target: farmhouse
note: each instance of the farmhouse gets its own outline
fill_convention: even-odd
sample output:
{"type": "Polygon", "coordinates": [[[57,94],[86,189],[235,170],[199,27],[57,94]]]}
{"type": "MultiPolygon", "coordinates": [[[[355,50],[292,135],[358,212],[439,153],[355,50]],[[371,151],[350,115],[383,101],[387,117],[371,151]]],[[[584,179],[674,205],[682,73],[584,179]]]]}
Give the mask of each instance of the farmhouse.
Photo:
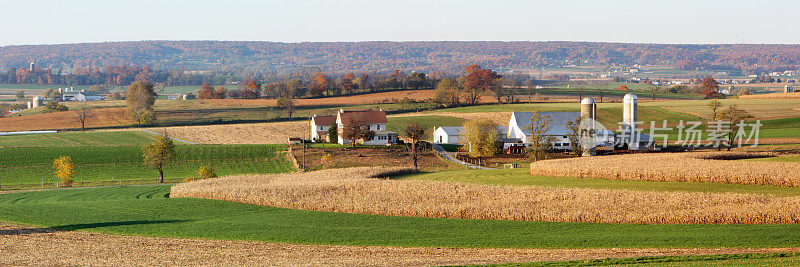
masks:
{"type": "Polygon", "coordinates": [[[311,131],[310,136],[312,141],[317,142],[330,142],[328,136],[328,132],[332,124],[336,122],[336,116],[332,115],[328,116],[321,116],[313,115],[310,121],[310,129],[311,131]]]}
{"type": "Polygon", "coordinates": [[[365,128],[374,133],[374,137],[368,140],[355,140],[367,145],[385,145],[397,143],[397,133],[387,130],[388,122],[385,111],[381,110],[347,111],[340,109],[335,116],[320,116],[314,115],[310,121],[312,139],[318,142],[328,140],[327,132],[334,123],[337,125],[337,143],[344,145],[353,143],[354,140],[349,140],[343,137],[344,135],[345,124],[349,121],[358,122],[365,128]]]}

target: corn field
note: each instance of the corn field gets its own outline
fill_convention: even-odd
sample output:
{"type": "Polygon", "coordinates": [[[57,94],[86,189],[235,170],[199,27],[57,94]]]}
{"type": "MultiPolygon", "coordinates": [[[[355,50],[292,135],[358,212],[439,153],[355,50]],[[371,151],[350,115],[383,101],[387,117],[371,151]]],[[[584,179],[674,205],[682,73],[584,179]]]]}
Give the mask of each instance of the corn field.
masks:
{"type": "Polygon", "coordinates": [[[173,186],[170,197],[195,197],[285,208],[319,211],[383,215],[446,218],[570,222],[667,224],[781,224],[800,223],[800,197],[778,197],[752,194],[682,192],[660,192],[625,190],[562,188],[530,186],[498,186],[449,182],[371,178],[404,173],[411,170],[399,168],[362,167],[343,169],[332,169],[312,172],[268,175],[244,175],[194,181],[173,186]]]}
{"type": "Polygon", "coordinates": [[[530,166],[532,174],[536,175],[581,178],[592,178],[618,180],[647,181],[668,181],[722,183],[753,185],[772,185],[790,187],[800,186],[800,165],[794,163],[759,161],[743,161],[735,159],[775,156],[767,153],[713,152],[695,152],[693,153],[668,153],[636,154],[558,159],[534,162],[530,166]]]}
{"type": "Polygon", "coordinates": [[[779,93],[758,94],[744,95],[738,97],[741,99],[800,99],[800,92],[785,93],[781,92],[779,93]]]}

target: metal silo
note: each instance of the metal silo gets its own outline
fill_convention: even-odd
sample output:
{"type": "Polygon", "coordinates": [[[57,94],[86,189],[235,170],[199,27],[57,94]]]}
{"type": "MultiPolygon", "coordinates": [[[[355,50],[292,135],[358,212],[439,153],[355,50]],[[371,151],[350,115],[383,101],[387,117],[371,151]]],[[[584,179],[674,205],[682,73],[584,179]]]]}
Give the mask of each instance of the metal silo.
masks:
{"type": "Polygon", "coordinates": [[[638,136],[636,130],[636,123],[638,120],[637,112],[638,114],[638,98],[635,94],[629,93],[623,97],[623,128],[626,132],[622,135],[628,140],[625,140],[628,145],[629,149],[635,150],[638,149],[638,136]]]}
{"type": "Polygon", "coordinates": [[[581,100],[581,121],[580,125],[581,137],[581,145],[583,150],[582,156],[592,156],[596,155],[596,147],[597,143],[596,138],[596,101],[592,98],[588,97],[581,100]]]}

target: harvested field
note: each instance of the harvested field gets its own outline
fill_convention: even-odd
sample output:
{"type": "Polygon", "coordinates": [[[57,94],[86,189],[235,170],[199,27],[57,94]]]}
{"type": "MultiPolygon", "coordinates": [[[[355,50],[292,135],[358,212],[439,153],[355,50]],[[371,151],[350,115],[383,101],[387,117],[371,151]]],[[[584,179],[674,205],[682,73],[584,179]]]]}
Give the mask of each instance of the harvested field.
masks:
{"type": "Polygon", "coordinates": [[[635,154],[548,160],[535,162],[530,165],[531,174],[548,176],[643,181],[667,181],[721,183],[729,183],[749,185],[769,185],[793,187],[800,186],[800,165],[778,162],[760,162],[729,160],[741,158],[775,156],[771,154],[743,153],[739,152],[696,152],[694,153],[667,153],[635,154]],[[726,159],[716,159],[722,157],[726,159]]]}
{"type": "Polygon", "coordinates": [[[308,133],[309,121],[293,121],[291,122],[282,122],[237,124],[212,125],[196,126],[183,126],[152,128],[150,130],[161,132],[166,130],[169,135],[175,138],[201,144],[282,144],[286,143],[288,137],[300,137],[308,133]]]}
{"type": "Polygon", "coordinates": [[[800,99],[800,92],[785,93],[781,92],[779,93],[757,94],[745,95],[739,96],[739,98],[744,99],[800,99]]]}
{"type": "Polygon", "coordinates": [[[0,223],[0,251],[4,252],[0,260],[0,265],[135,265],[140,266],[183,265],[201,266],[258,265],[281,266],[290,265],[315,266],[323,265],[346,266],[362,265],[383,266],[399,266],[462,265],[519,262],[552,261],[673,255],[692,255],[797,252],[799,248],[729,249],[525,249],[424,248],[412,247],[343,246],[331,245],[311,245],[259,242],[164,238],[127,236],[57,230],[4,223],[0,223]]]}
{"type": "Polygon", "coordinates": [[[407,170],[399,168],[360,167],[362,168],[335,169],[303,173],[268,175],[246,175],[196,181],[172,186],[170,197],[190,197],[222,200],[292,209],[365,214],[444,218],[570,222],[661,224],[789,224],[800,223],[800,197],[777,197],[753,194],[678,192],[651,192],[627,190],[556,188],[533,186],[497,186],[431,181],[378,179],[374,178],[407,170]]]}
{"type": "MultiPolygon", "coordinates": [[[[332,155],[332,160],[335,168],[350,167],[373,166],[387,166],[398,167],[400,166],[413,167],[411,156],[408,149],[400,146],[388,147],[361,147],[353,149],[348,147],[337,146],[337,148],[309,147],[303,155],[303,150],[297,144],[294,155],[299,163],[305,163],[305,170],[315,170],[322,169],[322,164],[320,160],[324,154],[328,154],[332,155]]],[[[439,170],[451,167],[450,165],[435,155],[432,149],[429,149],[419,152],[419,167],[424,170],[439,170]]]]}
{"type": "Polygon", "coordinates": [[[422,116],[426,116],[435,115],[453,117],[460,118],[466,120],[488,119],[500,125],[506,125],[509,123],[511,112],[491,112],[469,113],[447,112],[423,112],[419,113],[413,113],[396,115],[392,115],[389,117],[399,117],[422,116]]]}
{"type": "MultiPolygon", "coordinates": [[[[9,131],[41,130],[48,129],[71,129],[80,128],[81,124],[76,118],[75,112],[71,111],[12,117],[0,118],[0,132],[9,131]]],[[[131,123],[126,108],[104,108],[91,110],[93,117],[87,120],[86,127],[92,128],[99,127],[119,126],[126,125],[131,123]]]]}

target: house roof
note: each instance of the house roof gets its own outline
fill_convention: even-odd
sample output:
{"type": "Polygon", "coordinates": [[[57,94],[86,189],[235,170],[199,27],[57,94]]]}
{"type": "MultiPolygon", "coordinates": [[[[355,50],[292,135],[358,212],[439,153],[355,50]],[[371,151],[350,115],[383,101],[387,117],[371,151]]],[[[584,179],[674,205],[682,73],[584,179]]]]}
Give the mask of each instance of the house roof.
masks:
{"type": "Polygon", "coordinates": [[[448,136],[461,135],[463,128],[464,127],[440,127],[436,130],[438,131],[440,129],[446,133],[444,134],[450,135],[448,136]]]}
{"type": "Polygon", "coordinates": [[[330,116],[314,116],[312,119],[314,123],[314,125],[319,126],[329,126],[333,124],[336,120],[336,116],[332,115],[328,115],[330,116]]]}
{"type": "MultiPolygon", "coordinates": [[[[566,126],[566,122],[575,120],[576,118],[580,117],[580,112],[537,112],[542,116],[548,116],[551,121],[551,129],[547,131],[546,135],[565,135],[569,132],[566,126]]],[[[527,135],[531,135],[530,130],[526,129],[530,125],[533,112],[513,112],[512,115],[513,122],[527,135]]]]}
{"type": "Polygon", "coordinates": [[[366,123],[370,124],[377,123],[388,123],[385,111],[381,110],[375,110],[353,111],[342,111],[338,112],[341,117],[342,122],[349,119],[363,119],[366,123]]]}

